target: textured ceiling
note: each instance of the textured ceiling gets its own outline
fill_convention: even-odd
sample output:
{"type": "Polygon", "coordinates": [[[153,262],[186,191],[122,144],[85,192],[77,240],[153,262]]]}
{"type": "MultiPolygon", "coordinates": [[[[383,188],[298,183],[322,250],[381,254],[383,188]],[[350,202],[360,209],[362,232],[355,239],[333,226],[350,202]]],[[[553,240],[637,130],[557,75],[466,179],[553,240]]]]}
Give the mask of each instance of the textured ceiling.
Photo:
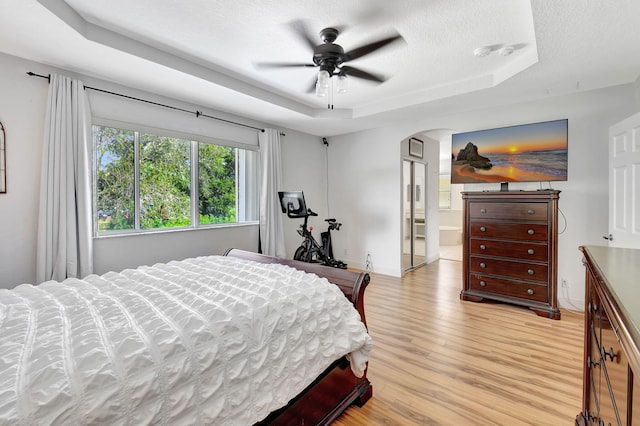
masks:
{"type": "Polygon", "coordinates": [[[36,0],[2,1],[0,51],[117,83],[314,134],[327,136],[372,127],[392,120],[444,106],[454,97],[460,104],[483,101],[478,92],[504,103],[633,82],[640,72],[640,34],[635,21],[640,14],[640,1],[618,0],[613,7],[598,0],[402,0],[394,2],[377,0],[273,1],[241,0],[93,0],[36,0]],[[327,98],[319,98],[307,91],[314,81],[317,68],[258,69],[254,63],[267,61],[311,63],[311,49],[291,30],[291,21],[301,20],[313,35],[329,25],[342,30],[336,42],[348,50],[398,32],[404,39],[348,64],[389,78],[379,85],[349,77],[349,92],[333,96],[334,110],[327,110],[327,98]],[[489,45],[491,53],[481,59],[473,55],[474,49],[489,45]],[[506,44],[515,48],[510,56],[499,56],[498,49],[506,44]]]}

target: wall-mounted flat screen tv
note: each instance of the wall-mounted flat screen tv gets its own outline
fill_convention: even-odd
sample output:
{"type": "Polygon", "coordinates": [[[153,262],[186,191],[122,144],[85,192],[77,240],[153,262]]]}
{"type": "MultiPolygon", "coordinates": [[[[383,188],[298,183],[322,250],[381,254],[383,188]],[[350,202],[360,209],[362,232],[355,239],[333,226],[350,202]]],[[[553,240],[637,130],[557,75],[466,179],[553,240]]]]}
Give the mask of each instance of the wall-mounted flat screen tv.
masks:
{"type": "Polygon", "coordinates": [[[452,139],[452,161],[451,184],[502,182],[566,181],[568,166],[568,119],[559,120],[453,134],[452,139]]]}

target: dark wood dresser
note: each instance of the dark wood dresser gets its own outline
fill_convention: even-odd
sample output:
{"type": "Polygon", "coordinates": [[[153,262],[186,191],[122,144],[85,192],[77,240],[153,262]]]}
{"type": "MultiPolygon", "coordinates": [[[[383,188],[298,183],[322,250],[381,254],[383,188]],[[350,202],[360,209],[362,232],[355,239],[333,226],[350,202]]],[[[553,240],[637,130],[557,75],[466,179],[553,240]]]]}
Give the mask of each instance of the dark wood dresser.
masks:
{"type": "Polygon", "coordinates": [[[640,425],[640,250],[591,246],[579,247],[584,254],[584,263],[586,267],[584,355],[582,412],[576,417],[576,425],[640,425]]]}
{"type": "Polygon", "coordinates": [[[510,191],[462,192],[464,216],[463,233],[463,287],[460,296],[462,300],[479,301],[486,299],[516,304],[528,307],[539,315],[554,319],[560,319],[560,312],[557,305],[557,226],[559,190],[541,190],[537,191],[510,191]]]}

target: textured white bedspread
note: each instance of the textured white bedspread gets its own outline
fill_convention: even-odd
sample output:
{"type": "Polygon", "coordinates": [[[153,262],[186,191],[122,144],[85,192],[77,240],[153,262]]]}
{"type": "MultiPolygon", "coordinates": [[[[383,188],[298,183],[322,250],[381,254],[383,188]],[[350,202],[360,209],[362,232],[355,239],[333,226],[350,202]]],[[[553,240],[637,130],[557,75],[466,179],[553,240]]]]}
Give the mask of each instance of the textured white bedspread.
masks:
{"type": "Polygon", "coordinates": [[[0,290],[0,425],[164,424],[169,425],[250,425],[287,403],[335,360],[348,353],[354,373],[361,376],[373,344],[356,310],[338,288],[327,281],[282,265],[268,265],[219,256],[209,256],[97,276],[93,274],[82,280],[68,279],[62,283],[48,282],[38,286],[22,285],[10,290],[0,290]]]}

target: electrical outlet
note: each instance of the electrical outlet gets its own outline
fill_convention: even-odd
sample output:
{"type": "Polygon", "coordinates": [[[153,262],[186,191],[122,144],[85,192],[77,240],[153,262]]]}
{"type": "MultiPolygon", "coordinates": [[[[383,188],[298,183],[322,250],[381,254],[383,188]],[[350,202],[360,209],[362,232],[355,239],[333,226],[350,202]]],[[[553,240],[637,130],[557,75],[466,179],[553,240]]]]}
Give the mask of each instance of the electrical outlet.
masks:
{"type": "Polygon", "coordinates": [[[346,256],[348,255],[348,250],[345,248],[343,251],[343,255],[346,256]]]}

